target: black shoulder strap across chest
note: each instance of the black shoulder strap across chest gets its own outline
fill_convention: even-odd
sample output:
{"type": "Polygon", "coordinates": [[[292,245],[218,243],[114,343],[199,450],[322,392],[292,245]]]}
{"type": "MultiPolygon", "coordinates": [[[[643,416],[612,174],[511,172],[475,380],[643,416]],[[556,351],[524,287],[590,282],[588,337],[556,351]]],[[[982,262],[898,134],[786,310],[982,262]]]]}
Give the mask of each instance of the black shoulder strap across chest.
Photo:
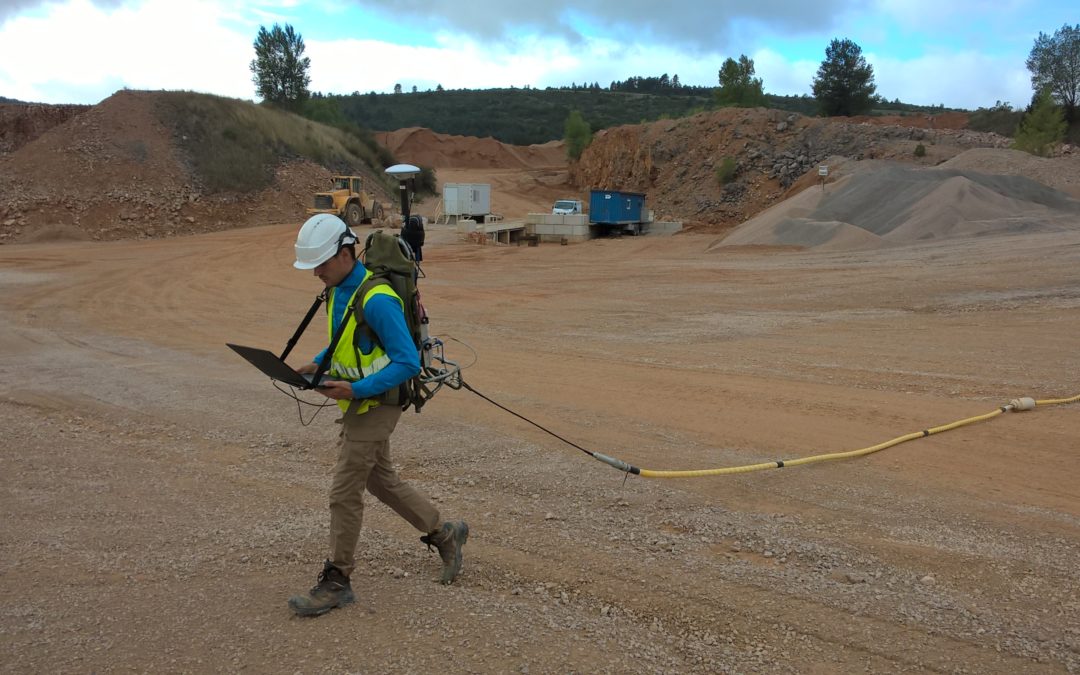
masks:
{"type": "Polygon", "coordinates": [[[292,336],[288,341],[286,347],[279,357],[283,362],[291,352],[306,329],[314,317],[322,303],[328,299],[328,291],[326,289],[318,295],[305,316],[292,336]]]}

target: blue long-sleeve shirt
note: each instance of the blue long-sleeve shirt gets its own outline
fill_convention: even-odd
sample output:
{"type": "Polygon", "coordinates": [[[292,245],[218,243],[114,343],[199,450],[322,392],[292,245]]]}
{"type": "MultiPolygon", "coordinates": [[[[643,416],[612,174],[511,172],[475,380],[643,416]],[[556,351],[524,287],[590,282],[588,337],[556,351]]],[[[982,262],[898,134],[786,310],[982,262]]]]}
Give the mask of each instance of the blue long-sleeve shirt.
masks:
{"type": "MultiPolygon", "coordinates": [[[[390,362],[385,368],[369,376],[352,383],[353,397],[357,399],[374,397],[401,385],[420,371],[419,356],[410,336],[401,304],[392,296],[380,293],[372,296],[363,308],[364,320],[377,337],[390,362]]],[[[362,282],[368,270],[358,261],[348,276],[336,287],[332,326],[334,332],[339,327],[352,297],[362,282]]],[[[369,353],[374,346],[364,331],[359,331],[359,343],[363,353],[369,353]]],[[[322,350],[313,360],[316,364],[320,362],[328,347],[322,350]]],[[[356,314],[360,314],[362,298],[357,298],[356,314]]]]}

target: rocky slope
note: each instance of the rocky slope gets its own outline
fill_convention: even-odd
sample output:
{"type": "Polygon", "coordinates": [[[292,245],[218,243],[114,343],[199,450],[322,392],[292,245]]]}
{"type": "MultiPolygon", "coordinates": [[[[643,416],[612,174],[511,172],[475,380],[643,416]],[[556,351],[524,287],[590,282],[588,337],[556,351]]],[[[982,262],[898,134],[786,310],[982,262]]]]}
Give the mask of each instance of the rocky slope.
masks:
{"type": "MultiPolygon", "coordinates": [[[[306,161],[287,162],[279,166],[273,186],[257,194],[208,195],[200,187],[170,131],[154,112],[154,93],[123,91],[88,109],[76,106],[0,106],[0,137],[12,150],[0,153],[0,243],[62,238],[115,239],[166,236],[302,219],[311,194],[325,186],[330,172],[306,161]]],[[[765,109],[725,109],[680,119],[601,130],[579,161],[570,165],[565,197],[596,187],[645,192],[657,218],[683,221],[690,230],[725,231],[817,181],[817,165],[826,163],[833,167],[833,179],[859,160],[892,159],[927,166],[939,165],[972,148],[1003,148],[1007,138],[964,130],[965,116],[822,119],[765,109]],[[727,156],[736,160],[735,178],[722,185],[715,170],[727,156]],[[922,144],[926,156],[915,158],[915,149],[922,144]]],[[[382,134],[379,141],[406,160],[442,169],[473,167],[491,172],[545,168],[545,178],[563,184],[567,164],[561,142],[520,148],[482,139],[445,136],[418,128],[382,134]]]]}
{"type": "MultiPolygon", "coordinates": [[[[570,172],[573,182],[582,188],[595,187],[643,192],[658,218],[683,220],[689,227],[720,230],[729,228],[817,181],[817,167],[835,158],[866,159],[890,159],[933,166],[972,148],[1003,148],[1010,140],[998,135],[944,127],[922,116],[889,119],[897,124],[881,124],[864,119],[810,118],[782,111],[758,109],[725,109],[676,120],[664,120],[649,124],[624,126],[599,132],[570,172]],[[722,185],[715,172],[725,157],[735,158],[736,172],[734,179],[722,185]],[[916,158],[915,148],[922,144],[926,156],[916,158]]],[[[946,126],[957,126],[958,120],[949,118],[946,126]]]]}
{"type": "MultiPolygon", "coordinates": [[[[43,131],[39,135],[10,133],[20,145],[14,152],[0,156],[0,243],[50,240],[63,238],[106,240],[168,236],[301,220],[314,192],[325,188],[331,175],[327,169],[304,160],[284,162],[276,168],[275,180],[269,188],[255,193],[207,194],[177,144],[173,130],[161,121],[153,92],[122,91],[87,110],[50,110],[37,117],[27,116],[43,131]]],[[[18,125],[3,126],[8,131],[18,125]]]]}
{"type": "Polygon", "coordinates": [[[37,138],[47,131],[90,108],[90,106],[80,105],[12,104],[0,104],[0,155],[13,152],[37,138]]]}

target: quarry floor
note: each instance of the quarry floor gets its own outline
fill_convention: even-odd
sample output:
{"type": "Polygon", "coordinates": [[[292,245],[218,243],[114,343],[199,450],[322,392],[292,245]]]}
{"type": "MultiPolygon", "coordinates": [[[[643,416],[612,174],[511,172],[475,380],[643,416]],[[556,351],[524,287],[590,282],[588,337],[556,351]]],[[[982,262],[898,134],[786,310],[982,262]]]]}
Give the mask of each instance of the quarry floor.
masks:
{"type": "MultiPolygon", "coordinates": [[[[319,289],[317,278],[290,268],[295,224],[152,241],[0,246],[0,585],[0,661],[7,672],[712,672],[813,673],[858,672],[1080,673],[1080,405],[1046,406],[906,443],[861,459],[721,477],[663,480],[624,475],[463,390],[442,390],[420,415],[406,413],[392,441],[401,474],[433,497],[445,516],[470,522],[464,572],[452,587],[435,584],[439,564],[404,521],[370,498],[353,581],[359,602],[318,619],[296,619],[285,600],[312,585],[326,552],[327,498],[338,430],[329,408],[303,427],[295,404],[224,346],[228,341],[280,350],[319,289]]],[[[421,290],[433,322],[472,388],[576,443],[647,469],[696,469],[749,464],[866,447],[914,431],[991,411],[1017,396],[1064,397],[1080,394],[1080,232],[970,238],[863,251],[813,252],[774,248],[713,248],[717,237],[697,234],[596,240],[572,246],[480,246],[459,240],[452,226],[430,231],[421,290]]],[[[324,337],[318,320],[295,353],[310,358],[324,337]]]]}

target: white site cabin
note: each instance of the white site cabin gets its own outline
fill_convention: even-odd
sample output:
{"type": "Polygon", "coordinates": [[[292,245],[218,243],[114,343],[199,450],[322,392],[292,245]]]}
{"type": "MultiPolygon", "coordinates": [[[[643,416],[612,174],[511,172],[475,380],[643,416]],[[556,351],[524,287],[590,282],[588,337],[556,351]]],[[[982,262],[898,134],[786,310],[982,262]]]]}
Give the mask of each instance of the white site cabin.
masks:
{"type": "Polygon", "coordinates": [[[446,183],[443,187],[443,213],[446,217],[448,222],[455,222],[459,220],[471,218],[481,221],[491,213],[491,184],[467,183],[446,183]]]}

